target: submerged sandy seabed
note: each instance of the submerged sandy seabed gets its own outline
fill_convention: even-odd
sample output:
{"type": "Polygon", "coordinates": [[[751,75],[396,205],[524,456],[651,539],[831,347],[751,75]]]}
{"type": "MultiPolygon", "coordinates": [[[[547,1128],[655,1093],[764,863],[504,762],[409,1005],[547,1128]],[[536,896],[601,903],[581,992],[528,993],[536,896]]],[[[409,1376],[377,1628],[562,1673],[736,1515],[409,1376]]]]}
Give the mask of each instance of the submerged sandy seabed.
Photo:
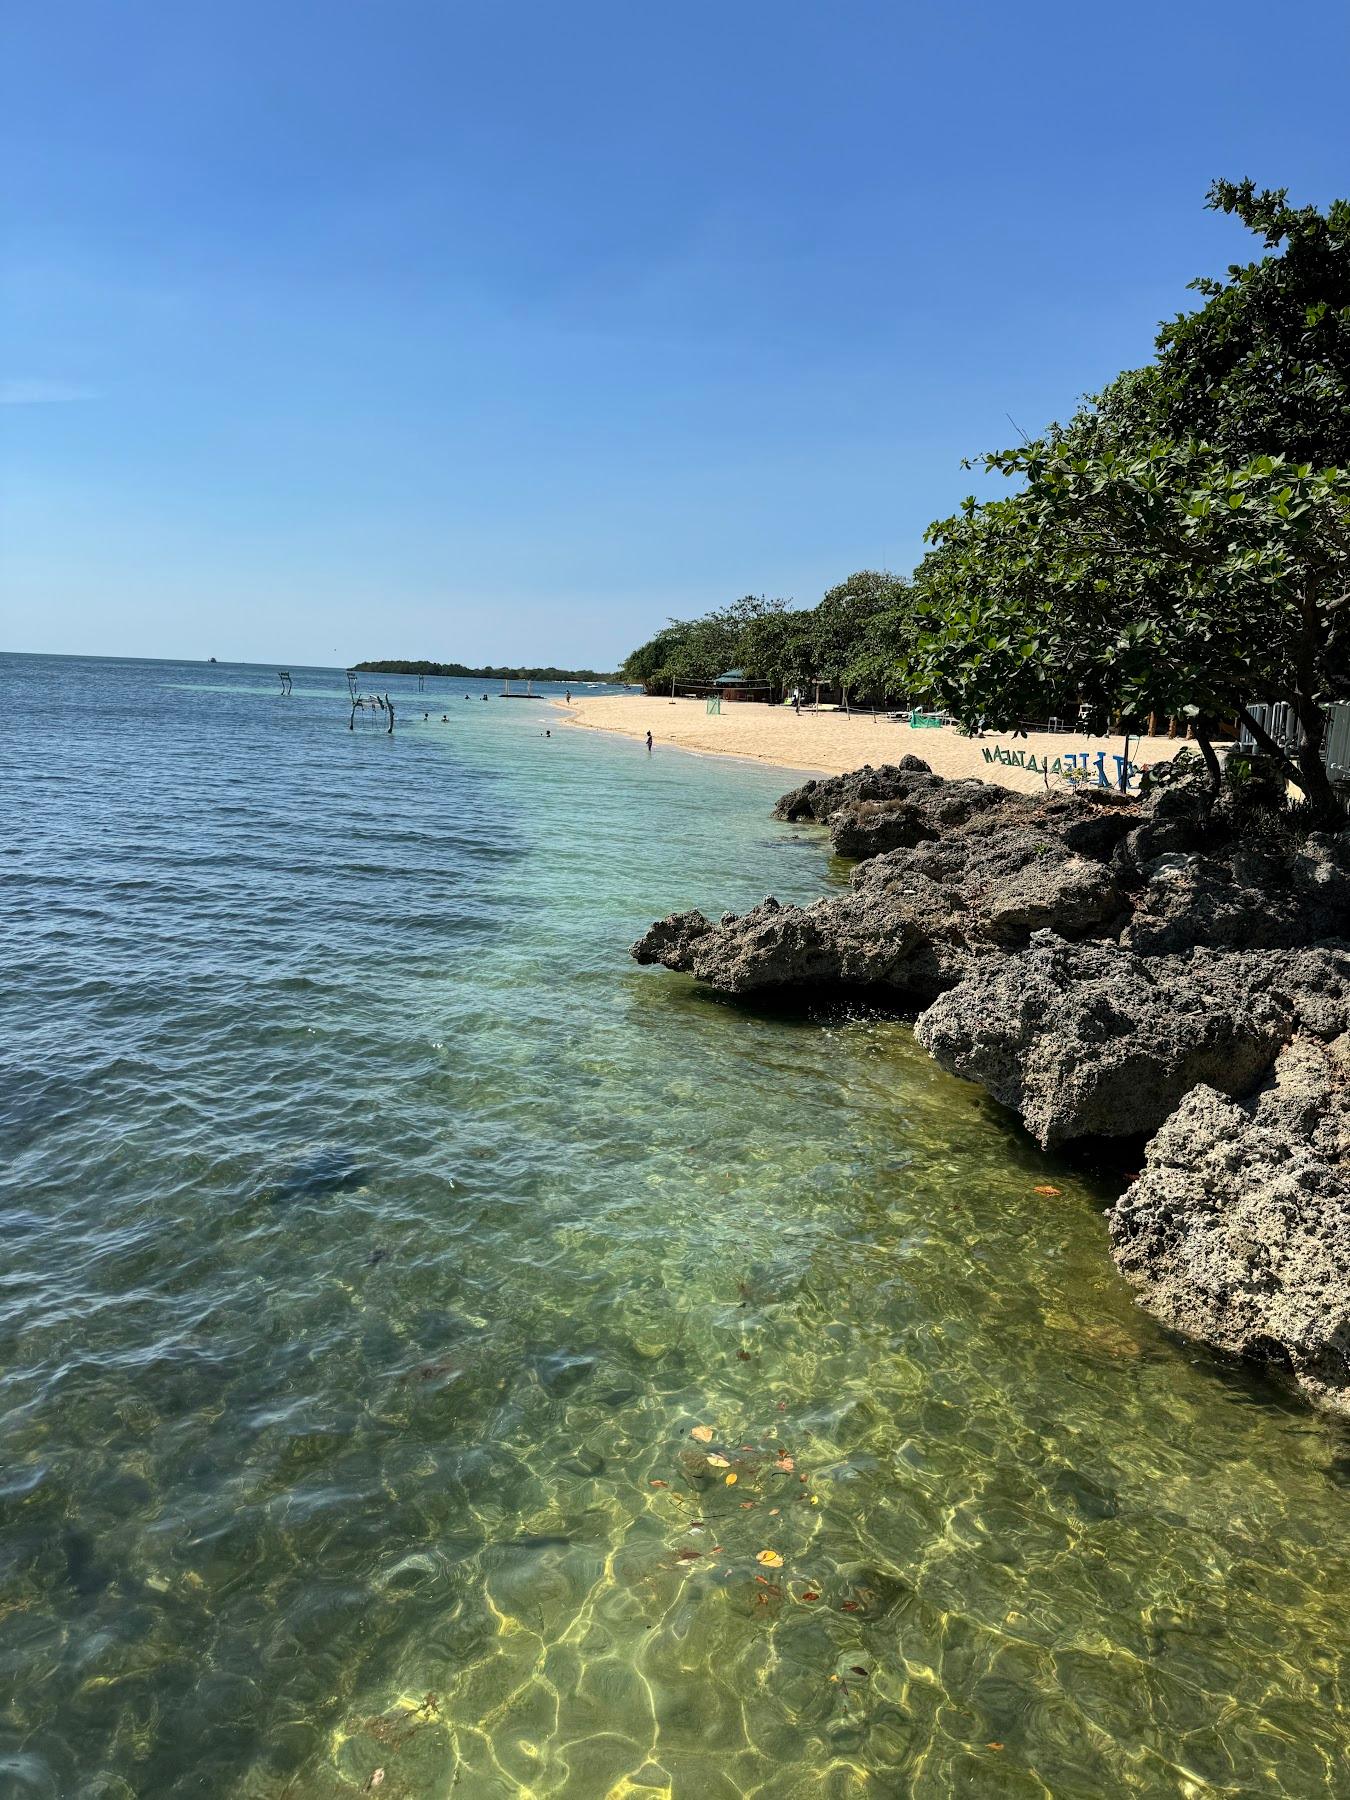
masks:
{"type": "MultiPolygon", "coordinates": [[[[719,715],[708,715],[703,700],[612,696],[574,697],[566,710],[573,724],[643,739],[649,729],[657,745],[746,758],[816,774],[839,774],[867,764],[894,763],[908,751],[919,755],[945,777],[979,776],[1024,791],[1035,791],[1058,775],[1053,766],[1096,768],[1099,753],[1109,782],[1116,784],[1116,758],[1127,754],[1123,736],[1092,737],[1073,731],[1019,736],[989,732],[982,738],[965,738],[953,728],[919,728],[863,713],[793,713],[791,708],[729,702],[719,715]]],[[[1184,739],[1130,738],[1128,756],[1139,767],[1171,758],[1183,747],[1184,739]]]]}

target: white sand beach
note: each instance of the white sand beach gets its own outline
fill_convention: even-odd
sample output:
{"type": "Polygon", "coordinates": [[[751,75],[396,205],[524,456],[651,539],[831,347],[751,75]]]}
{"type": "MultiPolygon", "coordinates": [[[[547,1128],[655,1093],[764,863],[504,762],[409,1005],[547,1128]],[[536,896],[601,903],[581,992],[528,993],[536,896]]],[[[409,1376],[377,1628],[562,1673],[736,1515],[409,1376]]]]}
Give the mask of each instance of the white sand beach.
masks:
{"type": "MultiPolygon", "coordinates": [[[[981,738],[964,737],[954,728],[918,728],[865,713],[794,713],[789,707],[727,702],[720,714],[708,715],[703,700],[613,695],[573,697],[570,707],[558,702],[571,725],[643,739],[649,729],[657,746],[750,759],[812,774],[839,774],[866,764],[894,763],[908,751],[920,756],[945,777],[979,776],[1026,792],[1058,780],[1054,765],[1095,769],[1099,753],[1111,784],[1117,779],[1114,758],[1126,756],[1126,741],[1122,736],[1093,737],[1074,731],[1020,735],[990,732],[981,738]]],[[[1139,768],[1173,757],[1184,745],[1184,738],[1130,738],[1128,759],[1139,768]]]]}

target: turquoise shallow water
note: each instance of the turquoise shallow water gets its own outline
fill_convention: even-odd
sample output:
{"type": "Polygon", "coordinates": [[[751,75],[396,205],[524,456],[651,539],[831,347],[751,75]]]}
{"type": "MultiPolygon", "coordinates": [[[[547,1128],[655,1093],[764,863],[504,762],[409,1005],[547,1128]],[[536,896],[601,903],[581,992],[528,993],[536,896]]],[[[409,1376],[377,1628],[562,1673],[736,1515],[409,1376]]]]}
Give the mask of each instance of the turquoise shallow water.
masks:
{"type": "Polygon", "coordinates": [[[0,1795],[557,1797],[1315,1795],[1346,1792],[1347,1441],[1339,1429],[1164,1334],[1134,1308],[1109,1269],[1101,1212],[1111,1188],[1081,1169],[1043,1159],[983,1097],[935,1071],[898,1020],[743,1011],[625,957],[637,930],[670,907],[812,897],[833,880],[819,839],[766,818],[783,777],[561,730],[542,704],[463,701],[458,683],[419,699],[405,680],[396,737],[347,729],[341,674],[302,670],[285,701],[270,670],[6,657],[3,1051],[0,1309],[0,1795]]]}

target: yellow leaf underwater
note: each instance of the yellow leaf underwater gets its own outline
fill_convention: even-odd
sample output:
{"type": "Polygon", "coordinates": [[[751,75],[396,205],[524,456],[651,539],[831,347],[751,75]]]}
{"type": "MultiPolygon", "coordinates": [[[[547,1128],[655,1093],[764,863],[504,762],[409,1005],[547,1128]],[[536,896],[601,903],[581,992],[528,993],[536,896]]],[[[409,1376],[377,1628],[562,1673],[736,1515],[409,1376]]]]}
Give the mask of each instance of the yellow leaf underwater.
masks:
{"type": "Polygon", "coordinates": [[[783,1566],[783,1559],[781,1555],[770,1549],[764,1549],[757,1553],[756,1561],[760,1564],[767,1567],[778,1568],[783,1566]]]}
{"type": "Polygon", "coordinates": [[[718,1454],[710,1454],[707,1459],[709,1466],[719,1468],[726,1468],[730,1467],[728,1459],[718,1454]]]}
{"type": "Polygon", "coordinates": [[[734,1485],[738,1479],[736,1472],[731,1472],[726,1475],[724,1479],[727,1485],[734,1485]]]}
{"type": "Polygon", "coordinates": [[[690,1436],[703,1443],[711,1442],[713,1435],[713,1429],[709,1426],[702,1425],[692,1428],[690,1436]]]}

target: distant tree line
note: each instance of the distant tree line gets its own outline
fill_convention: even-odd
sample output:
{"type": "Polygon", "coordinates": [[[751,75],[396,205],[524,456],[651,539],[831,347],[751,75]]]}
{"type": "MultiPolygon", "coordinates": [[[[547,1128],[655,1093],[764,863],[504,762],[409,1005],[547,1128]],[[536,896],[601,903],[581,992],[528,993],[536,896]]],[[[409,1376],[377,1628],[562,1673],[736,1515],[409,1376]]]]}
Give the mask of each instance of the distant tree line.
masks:
{"type": "Polygon", "coordinates": [[[564,682],[590,681],[615,684],[622,679],[619,675],[588,670],[571,670],[552,667],[470,667],[466,665],[425,660],[385,659],[358,662],[354,666],[358,671],[382,674],[403,674],[478,679],[526,680],[564,682]]]}
{"type": "Polygon", "coordinates": [[[1037,438],[977,460],[1016,485],[1005,498],[969,499],[925,534],[931,548],[908,582],[887,573],[856,574],[808,611],[749,597],[696,621],[674,621],[626,659],[622,674],[653,689],[712,680],[728,666],[777,686],[825,679],[861,700],[919,695],[964,719],[1010,730],[1078,704],[1092,720],[1141,727],[1150,716],[1187,719],[1218,782],[1212,738],[1238,720],[1319,809],[1335,804],[1319,754],[1327,704],[1350,699],[1350,201],[1335,200],[1326,211],[1288,205],[1287,192],[1220,180],[1209,189],[1208,207],[1237,217],[1259,240],[1266,254],[1193,284],[1204,303],[1160,327],[1153,363],[1126,373],[1037,438]],[[1301,748],[1274,742],[1248,708],[1270,700],[1289,703],[1307,735],[1301,748]]]}
{"type": "Polygon", "coordinates": [[[817,682],[859,704],[878,702],[895,693],[912,629],[913,592],[904,578],[885,571],[859,571],[828,592],[814,609],[796,608],[785,599],[749,596],[693,620],[671,620],[668,625],[627,657],[619,673],[626,682],[641,683],[649,694],[708,684],[730,669],[743,669],[748,681],[766,684],[775,699],[798,687],[809,695],[817,682]]]}

